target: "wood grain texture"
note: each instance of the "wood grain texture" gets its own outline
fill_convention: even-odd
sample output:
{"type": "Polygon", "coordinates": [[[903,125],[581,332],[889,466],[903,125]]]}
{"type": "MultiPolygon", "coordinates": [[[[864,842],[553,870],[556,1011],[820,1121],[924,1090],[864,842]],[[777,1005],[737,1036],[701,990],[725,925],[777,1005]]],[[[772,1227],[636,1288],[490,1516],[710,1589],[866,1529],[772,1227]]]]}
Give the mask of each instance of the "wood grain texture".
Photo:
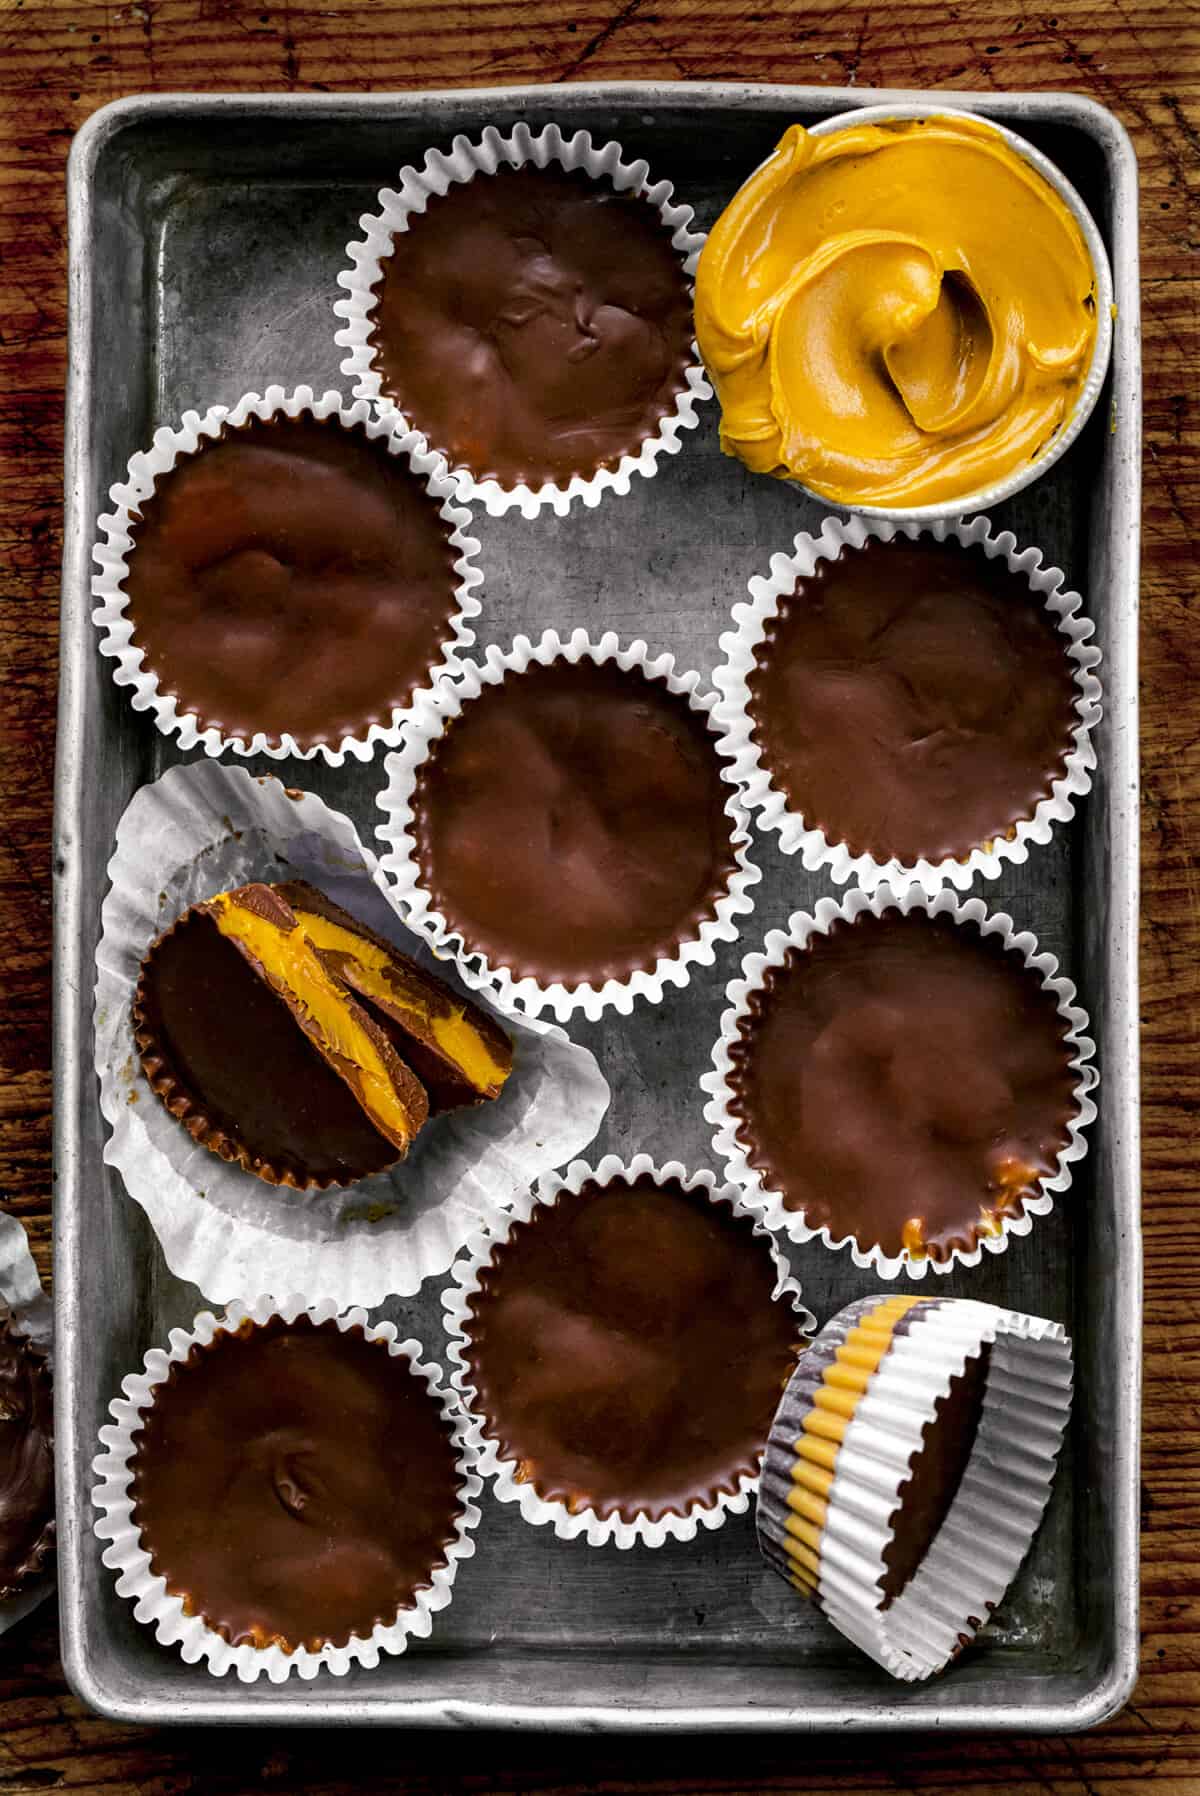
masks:
{"type": "Polygon", "coordinates": [[[65,338],[64,164],[71,135],[96,106],[125,93],[156,89],[357,90],[585,79],[724,79],[895,86],[1083,91],[1113,109],[1131,131],[1141,164],[1146,430],[1143,574],[1143,1068],[1147,1311],[1144,1464],[1143,1678],[1125,1714],[1093,1735],[1057,1740],[626,1744],[413,1736],[396,1738],[140,1732],[93,1718],[63,1688],[53,1617],[43,1613],[0,1641],[0,1792],[72,1791],[155,1796],[187,1792],[528,1792],[853,1791],[980,1788],[1111,1796],[1200,1791],[1200,1323],[1194,1293],[1200,1100],[1200,902],[1196,800],[1200,792],[1200,606],[1197,553],[1200,176],[1200,9],[1181,0],[1045,0],[1042,6],[885,0],[868,8],[816,0],[396,0],[239,6],[232,0],[2,0],[0,7],[0,802],[0,1197],[25,1221],[44,1269],[49,1250],[49,875],[65,338]]]}

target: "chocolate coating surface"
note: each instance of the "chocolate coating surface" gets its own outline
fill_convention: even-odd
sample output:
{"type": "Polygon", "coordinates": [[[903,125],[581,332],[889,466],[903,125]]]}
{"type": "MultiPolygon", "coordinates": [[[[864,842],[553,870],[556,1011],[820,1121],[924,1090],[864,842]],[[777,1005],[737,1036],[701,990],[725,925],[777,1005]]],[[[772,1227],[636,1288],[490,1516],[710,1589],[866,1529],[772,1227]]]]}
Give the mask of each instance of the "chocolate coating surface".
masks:
{"type": "Polygon", "coordinates": [[[922,1444],[913,1457],[908,1478],[899,1490],[899,1507],[893,1513],[893,1536],[884,1552],[885,1571],[880,1585],[886,1609],[901,1593],[917,1570],[948,1514],[969,1462],[982,1414],[991,1350],[985,1342],[979,1354],[966,1360],[963,1373],[952,1376],[948,1394],[937,1400],[934,1418],[924,1426],[922,1444]]]}
{"type": "Polygon", "coordinates": [[[754,734],[773,782],[810,827],[880,861],[961,858],[1030,817],[1064,772],[1075,726],[1073,665],[1055,621],[1024,579],[976,547],[899,537],[825,559],[780,602],[778,617],[769,621],[748,682],[754,734]]]}
{"type": "Polygon", "coordinates": [[[0,1324],[0,1596],[16,1594],[39,1569],[52,1546],[54,1523],[53,1389],[45,1355],[4,1324],[0,1324]]]}
{"type": "Polygon", "coordinates": [[[752,1223],[679,1184],[615,1180],[605,1187],[589,1181],[579,1194],[563,1193],[496,1248],[473,1302],[466,1356],[488,1434],[518,1461],[540,1496],[631,1518],[641,1511],[656,1519],[736,1488],[738,1475],[754,1473],[799,1342],[797,1317],[785,1303],[771,1300],[776,1275],[766,1243],[753,1235],[752,1223]]]}
{"type": "Polygon", "coordinates": [[[864,1251],[877,1243],[891,1256],[922,1242],[935,1260],[974,1246],[983,1225],[981,1213],[1020,1214],[1042,1178],[1053,1172],[1077,1108],[1065,1022],[1037,974],[993,937],[943,916],[887,911],[881,919],[865,912],[851,924],[841,920],[769,973],[731,1047],[732,1109],[750,1162],[789,1210],[802,1210],[810,1227],[828,1226],[835,1242],[852,1235],[864,1251]]]}
{"type": "Polygon", "coordinates": [[[554,167],[508,169],[451,186],[396,236],[377,291],[372,338],[383,390],[453,463],[508,486],[568,480],[614,464],[656,432],[686,384],[685,370],[693,358],[692,304],[682,264],[656,208],[585,174],[554,167]]]}
{"type": "Polygon", "coordinates": [[[507,676],[466,703],[418,771],[413,803],[417,860],[433,905],[474,951],[520,975],[572,985],[620,978],[676,952],[710,917],[736,866],[719,760],[705,718],[659,681],[606,664],[558,662],[507,676]]]}
{"type": "Polygon", "coordinates": [[[388,725],[441,654],[458,607],[450,526],[408,464],[358,425],[347,430],[337,421],[277,418],[265,423],[255,418],[182,460],[159,481],[134,524],[125,585],[134,639],[164,694],[223,734],[250,737],[262,730],[274,744],[289,730],[303,746],[364,736],[372,722],[388,725]]]}
{"type": "Polygon", "coordinates": [[[343,1334],[332,1322],[315,1327],[306,1316],[289,1325],[278,1317],[194,1348],[157,1389],[137,1442],[131,1493],[145,1548],[168,1589],[232,1644],[320,1647],[392,1622],[444,1564],[461,1506],[453,1441],[435,1400],[403,1359],[354,1329],[343,1334]]]}
{"type": "Polygon", "coordinates": [[[136,1019],[168,1063],[176,1085],[209,1120],[267,1166],[291,1169],[297,1183],[348,1183],[396,1163],[400,1151],[377,1130],[355,1096],[292,1018],[285,1000],[260,977],[205,913],[191,912],[155,944],[143,965],[136,1019]]]}

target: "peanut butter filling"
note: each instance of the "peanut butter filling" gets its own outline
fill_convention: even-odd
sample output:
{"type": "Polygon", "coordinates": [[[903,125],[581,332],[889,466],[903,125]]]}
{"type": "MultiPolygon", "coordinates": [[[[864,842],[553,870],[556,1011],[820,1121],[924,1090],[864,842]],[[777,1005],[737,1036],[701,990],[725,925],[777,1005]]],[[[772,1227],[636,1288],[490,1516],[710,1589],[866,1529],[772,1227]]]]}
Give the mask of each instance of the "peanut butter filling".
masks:
{"type": "Polygon", "coordinates": [[[376,944],[324,917],[293,907],[298,929],[313,948],[347,955],[357,963],[356,985],[366,997],[405,1010],[418,1018],[430,1031],[438,1047],[453,1060],[465,1078],[480,1092],[500,1090],[512,1065],[501,1063],[491,1052],[481,1034],[467,1018],[464,1007],[455,1004],[448,993],[444,1009],[435,1008],[398,978],[394,960],[376,944]]]}
{"type": "Polygon", "coordinates": [[[721,446],[756,471],[797,480],[836,503],[914,506],[950,501],[996,483],[1042,453],[1070,416],[1083,387],[1096,340],[1096,276],[1079,224],[1056,190],[989,125],[975,118],[936,117],[854,126],[817,137],[794,125],[718,219],[699,262],[695,303],[697,339],[721,400],[721,446]]]}
{"type": "Polygon", "coordinates": [[[376,1126],[399,1146],[406,1146],[414,1133],[415,1119],[397,1093],[394,1082],[375,1042],[355,1016],[355,1008],[345,989],[323,966],[299,920],[291,929],[235,902],[232,893],[214,896],[208,907],[222,935],[243,945],[271,977],[283,984],[290,999],[312,1022],[325,1049],[357,1069],[360,1098],[376,1126]]]}

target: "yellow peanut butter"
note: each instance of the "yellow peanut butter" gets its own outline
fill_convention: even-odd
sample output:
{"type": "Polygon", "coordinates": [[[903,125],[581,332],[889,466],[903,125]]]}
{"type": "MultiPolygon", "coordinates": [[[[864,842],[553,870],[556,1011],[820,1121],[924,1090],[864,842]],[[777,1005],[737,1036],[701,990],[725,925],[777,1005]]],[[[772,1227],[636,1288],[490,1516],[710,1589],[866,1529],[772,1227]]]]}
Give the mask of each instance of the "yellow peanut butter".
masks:
{"type": "Polygon", "coordinates": [[[327,972],[299,927],[288,930],[235,902],[228,893],[212,898],[209,908],[221,933],[244,944],[267,972],[285,987],[289,995],[312,1021],[325,1048],[358,1069],[360,1097],[373,1122],[389,1140],[404,1148],[414,1135],[414,1119],[400,1097],[375,1042],[354,1016],[346,989],[327,972]]]}
{"type": "Polygon", "coordinates": [[[392,959],[367,939],[350,932],[332,920],[298,909],[294,914],[307,940],[318,949],[341,952],[353,957],[359,968],[358,978],[365,995],[404,1010],[419,1018],[428,1028],[441,1051],[449,1056],[474,1088],[483,1092],[501,1089],[510,1069],[496,1060],[478,1030],[467,1020],[464,1009],[448,1000],[445,1011],[438,1011],[401,985],[392,959]]]}
{"type": "Polygon", "coordinates": [[[937,117],[852,126],[818,137],[795,125],[717,220],[700,259],[695,300],[697,340],[721,401],[721,446],[756,471],[794,479],[838,504],[905,508],[953,501],[1000,481],[1043,453],[1071,414],[1086,378],[1096,339],[1096,275],[1079,224],[1057,191],[997,132],[981,119],[937,117]]]}

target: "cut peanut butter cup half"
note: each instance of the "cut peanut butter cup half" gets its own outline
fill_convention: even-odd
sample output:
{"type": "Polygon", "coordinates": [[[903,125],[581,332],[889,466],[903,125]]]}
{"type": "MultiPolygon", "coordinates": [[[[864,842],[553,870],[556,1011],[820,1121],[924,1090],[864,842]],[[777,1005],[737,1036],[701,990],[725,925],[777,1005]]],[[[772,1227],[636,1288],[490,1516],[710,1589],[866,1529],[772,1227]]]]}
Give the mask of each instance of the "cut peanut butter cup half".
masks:
{"type": "Polygon", "coordinates": [[[511,1045],[483,1011],[454,994],[314,888],[298,881],[278,886],[250,884],[195,905],[153,944],[143,964],[133,1004],[134,1036],[153,1091],[199,1144],[272,1184],[309,1188],[353,1183],[401,1161],[431,1113],[497,1096],[511,1068],[511,1045]]]}

